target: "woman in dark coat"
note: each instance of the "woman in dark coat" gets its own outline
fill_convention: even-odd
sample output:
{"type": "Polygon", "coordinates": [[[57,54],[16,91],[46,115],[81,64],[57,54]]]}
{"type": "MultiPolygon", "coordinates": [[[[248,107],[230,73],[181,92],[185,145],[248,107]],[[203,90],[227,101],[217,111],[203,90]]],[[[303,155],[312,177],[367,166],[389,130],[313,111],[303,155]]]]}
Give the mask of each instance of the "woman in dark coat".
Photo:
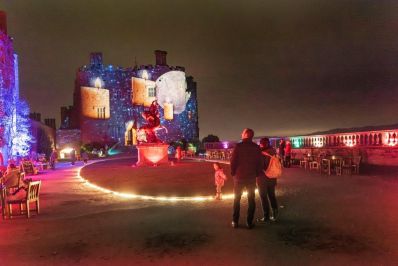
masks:
{"type": "MultiPolygon", "coordinates": [[[[263,217],[256,220],[259,222],[267,222],[271,220],[276,221],[278,214],[278,207],[276,198],[275,193],[275,189],[277,182],[277,178],[270,178],[266,176],[264,172],[263,172],[262,176],[257,177],[257,185],[259,192],[260,197],[263,211],[263,217]],[[269,204],[271,204],[272,210],[272,217],[270,214],[270,209],[269,204]]],[[[264,171],[268,168],[270,161],[271,156],[276,155],[276,152],[271,145],[268,138],[262,138],[260,141],[260,147],[262,152],[262,156],[264,168],[263,167],[264,171]]]]}

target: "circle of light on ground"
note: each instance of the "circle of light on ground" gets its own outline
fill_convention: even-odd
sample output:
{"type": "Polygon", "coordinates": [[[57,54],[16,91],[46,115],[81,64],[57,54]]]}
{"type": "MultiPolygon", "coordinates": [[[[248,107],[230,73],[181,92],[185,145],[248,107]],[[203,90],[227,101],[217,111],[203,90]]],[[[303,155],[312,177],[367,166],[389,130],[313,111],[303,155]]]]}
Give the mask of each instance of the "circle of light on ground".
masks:
{"type": "MultiPolygon", "coordinates": [[[[213,164],[208,162],[188,161],[184,161],[173,166],[167,165],[162,165],[155,167],[131,167],[135,159],[118,159],[95,163],[87,166],[82,169],[80,175],[91,183],[106,189],[123,193],[128,193],[158,197],[186,197],[211,196],[215,194],[214,175],[213,164]]],[[[223,194],[231,194],[233,189],[233,184],[228,165],[224,165],[224,171],[228,178],[223,189],[223,194]]]]}

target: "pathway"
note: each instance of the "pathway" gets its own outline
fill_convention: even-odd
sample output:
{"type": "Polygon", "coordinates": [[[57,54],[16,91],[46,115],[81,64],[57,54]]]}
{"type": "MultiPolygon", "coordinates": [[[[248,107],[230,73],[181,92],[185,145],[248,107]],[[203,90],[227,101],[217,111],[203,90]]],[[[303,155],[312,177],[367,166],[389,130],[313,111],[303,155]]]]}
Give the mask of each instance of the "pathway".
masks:
{"type": "Polygon", "coordinates": [[[279,202],[282,206],[280,222],[274,224],[258,225],[252,230],[230,228],[231,200],[202,202],[166,202],[132,199],[124,199],[98,191],[86,186],[76,174],[81,164],[74,167],[64,164],[55,171],[48,171],[38,176],[43,182],[41,197],[42,213],[29,219],[19,218],[0,222],[0,265],[121,265],[217,265],[364,265],[392,265],[398,263],[398,183],[396,177],[370,176],[322,176],[299,169],[287,169],[278,186],[279,202]]]}

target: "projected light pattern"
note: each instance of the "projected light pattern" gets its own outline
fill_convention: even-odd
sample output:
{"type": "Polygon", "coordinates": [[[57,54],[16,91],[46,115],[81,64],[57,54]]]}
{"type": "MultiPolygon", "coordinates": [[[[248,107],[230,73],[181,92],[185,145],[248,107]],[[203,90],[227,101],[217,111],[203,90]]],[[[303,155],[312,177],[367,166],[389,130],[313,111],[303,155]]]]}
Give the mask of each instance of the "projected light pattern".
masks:
{"type": "Polygon", "coordinates": [[[164,108],[165,103],[171,103],[173,106],[173,114],[180,114],[185,110],[190,94],[187,90],[187,86],[186,82],[185,73],[181,71],[171,71],[166,73],[159,77],[156,81],[156,85],[157,97],[159,105],[164,108]]]}
{"type": "Polygon", "coordinates": [[[110,109],[109,90],[98,87],[81,87],[82,109],[82,115],[85,117],[95,119],[108,119],[110,116],[110,109]]]}
{"type": "Polygon", "coordinates": [[[134,144],[134,138],[138,134],[134,130],[146,123],[141,115],[156,98],[160,106],[159,111],[161,126],[168,130],[159,130],[155,133],[161,141],[166,142],[178,141],[184,139],[191,141],[199,138],[198,115],[196,84],[192,77],[186,77],[183,67],[170,67],[166,65],[144,66],[137,68],[122,68],[102,64],[102,53],[92,53],[90,65],[81,67],[77,73],[74,103],[74,108],[79,116],[78,126],[81,130],[82,143],[96,142],[118,142],[129,145],[134,144]],[[101,80],[101,88],[94,88],[96,79],[101,80]],[[83,91],[87,91],[86,87],[92,87],[89,97],[83,91]],[[106,90],[108,95],[103,94],[100,90],[106,90]],[[134,124],[135,128],[128,125],[134,124]]]}

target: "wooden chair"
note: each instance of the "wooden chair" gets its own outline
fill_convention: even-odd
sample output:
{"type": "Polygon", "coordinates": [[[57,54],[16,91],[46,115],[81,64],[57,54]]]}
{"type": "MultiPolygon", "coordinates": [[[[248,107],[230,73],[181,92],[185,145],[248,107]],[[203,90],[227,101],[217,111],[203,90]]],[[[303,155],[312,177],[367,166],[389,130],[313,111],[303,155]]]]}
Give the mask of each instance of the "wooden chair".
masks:
{"type": "Polygon", "coordinates": [[[321,164],[322,160],[326,157],[325,156],[321,154],[319,155],[311,162],[310,163],[310,170],[313,169],[318,170],[316,171],[321,172],[321,164]]]}
{"type": "Polygon", "coordinates": [[[293,153],[292,151],[291,155],[290,164],[293,165],[297,165],[297,161],[299,161],[296,157],[296,153],[293,153]]]}
{"type": "Polygon", "coordinates": [[[310,161],[309,158],[305,156],[300,162],[300,167],[304,167],[305,171],[308,167],[309,169],[309,165],[310,161]]]}
{"type": "Polygon", "coordinates": [[[30,211],[31,213],[30,204],[34,202],[36,206],[35,210],[39,215],[39,195],[41,183],[41,181],[33,181],[29,183],[25,198],[19,199],[12,199],[6,198],[5,204],[7,205],[8,214],[11,219],[12,215],[12,205],[18,204],[20,209],[20,215],[26,214],[28,219],[29,217],[30,219],[30,211]],[[24,204],[26,209],[27,210],[23,210],[24,204]]]}
{"type": "Polygon", "coordinates": [[[361,156],[356,156],[353,158],[352,165],[352,170],[354,174],[359,174],[360,163],[361,161],[361,156]]]}
{"type": "Polygon", "coordinates": [[[32,162],[33,161],[22,161],[21,164],[21,169],[26,175],[33,174],[31,175],[36,175],[38,172],[37,168],[36,168],[32,162]]]}
{"type": "Polygon", "coordinates": [[[6,217],[6,213],[7,215],[6,208],[6,198],[7,190],[5,186],[4,185],[0,185],[0,191],[2,212],[2,215],[3,221],[6,217]]]}
{"type": "Polygon", "coordinates": [[[352,173],[352,162],[351,158],[343,158],[342,163],[342,174],[346,174],[351,175],[352,173]]]}
{"type": "Polygon", "coordinates": [[[331,161],[328,159],[322,159],[321,162],[321,174],[324,174],[331,175],[331,161]]]}
{"type": "Polygon", "coordinates": [[[337,158],[333,160],[334,162],[334,170],[336,174],[336,175],[340,175],[341,177],[342,173],[342,160],[341,158],[337,158]]]}
{"type": "Polygon", "coordinates": [[[309,162],[309,168],[310,170],[314,170],[314,169],[319,171],[320,169],[320,163],[316,160],[309,162]]]}
{"type": "Polygon", "coordinates": [[[1,182],[5,187],[7,195],[14,194],[20,190],[23,186],[22,186],[24,182],[25,177],[25,173],[18,170],[13,170],[0,180],[2,180],[1,182]],[[3,179],[6,178],[6,180],[3,179]]]}

